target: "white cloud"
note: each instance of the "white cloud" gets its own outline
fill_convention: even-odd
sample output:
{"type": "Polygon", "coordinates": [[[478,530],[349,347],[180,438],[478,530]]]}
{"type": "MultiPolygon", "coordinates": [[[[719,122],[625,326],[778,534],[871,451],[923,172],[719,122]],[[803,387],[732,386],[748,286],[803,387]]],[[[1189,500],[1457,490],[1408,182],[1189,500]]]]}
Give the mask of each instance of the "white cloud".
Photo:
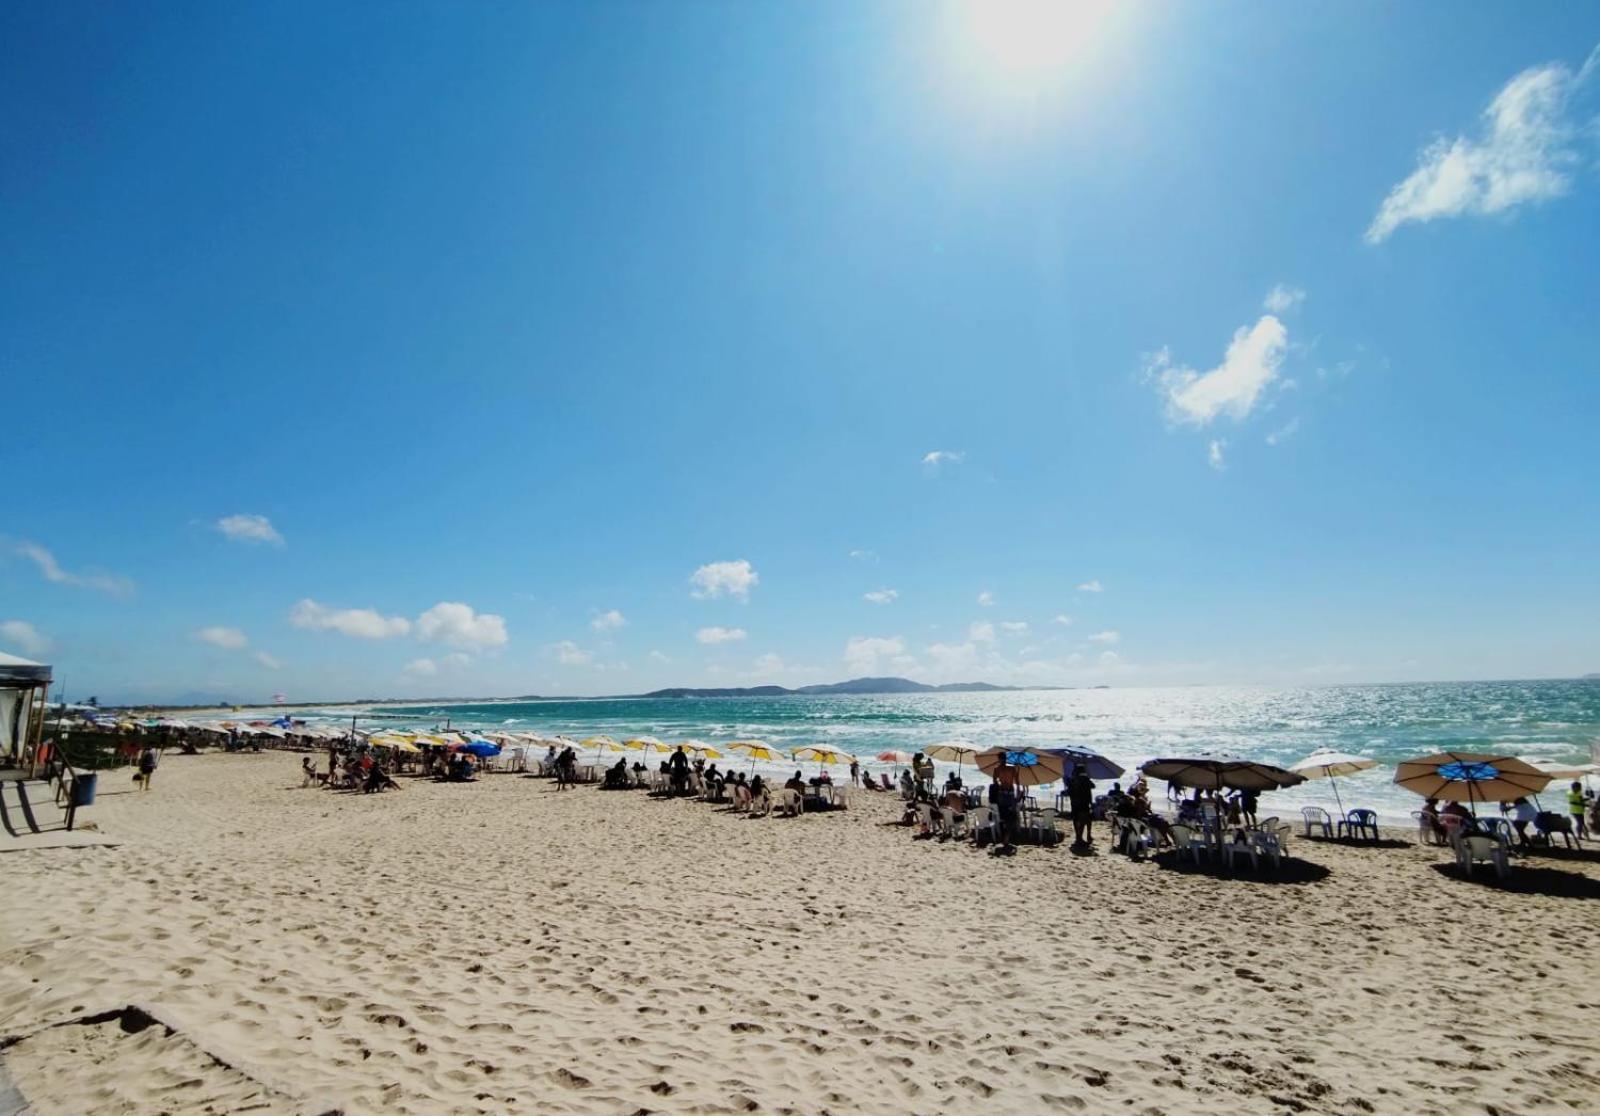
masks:
{"type": "Polygon", "coordinates": [[[1169,420],[1203,427],[1223,413],[1239,421],[1248,416],[1265,388],[1275,380],[1288,346],[1288,333],[1279,318],[1266,313],[1252,326],[1237,329],[1219,366],[1201,374],[1189,366],[1173,365],[1169,350],[1163,349],[1147,362],[1147,375],[1154,377],[1166,402],[1169,420]]]}
{"type": "Polygon", "coordinates": [[[980,659],[978,647],[972,642],[956,644],[936,643],[928,646],[926,650],[931,661],[932,668],[939,677],[945,677],[962,672],[969,672],[976,669],[980,659]]]}
{"type": "Polygon", "coordinates": [[[882,658],[897,659],[905,655],[905,646],[902,636],[891,637],[853,637],[847,641],[844,652],[844,661],[852,672],[858,675],[872,675],[879,670],[882,658]]]}
{"type": "Polygon", "coordinates": [[[1263,304],[1264,308],[1274,314],[1284,314],[1297,308],[1306,299],[1306,292],[1302,289],[1287,286],[1281,283],[1274,286],[1265,299],[1263,304]]]}
{"type": "Polygon", "coordinates": [[[457,602],[440,602],[420,615],[416,623],[416,633],[419,639],[430,642],[437,641],[453,647],[483,649],[503,646],[509,641],[504,618],[498,615],[477,613],[468,604],[457,602]]]}
{"type": "Polygon", "coordinates": [[[669,656],[659,650],[651,650],[648,654],[649,658],[658,662],[667,663],[672,661],[669,656]]]}
{"type": "Polygon", "coordinates": [[[471,655],[459,651],[450,653],[444,656],[441,662],[445,665],[455,668],[460,668],[470,665],[473,661],[471,655]]]}
{"type": "Polygon", "coordinates": [[[612,609],[595,616],[591,621],[591,627],[597,631],[604,631],[620,629],[626,625],[627,621],[619,610],[612,609]]]}
{"type": "Polygon", "coordinates": [[[718,626],[710,626],[698,630],[696,634],[696,640],[702,644],[713,645],[741,641],[747,637],[747,632],[740,628],[729,628],[718,626]]]}
{"type": "Polygon", "coordinates": [[[570,640],[564,640],[550,646],[561,664],[566,665],[586,665],[592,661],[594,655],[570,640]]]}
{"type": "Polygon", "coordinates": [[[41,654],[49,650],[52,643],[30,623],[19,619],[14,619],[0,622],[0,637],[9,646],[17,649],[27,655],[41,654]]]}
{"type": "Polygon", "coordinates": [[[1080,584],[1076,587],[1078,591],[1082,592],[1099,593],[1103,591],[1103,587],[1100,581],[1096,579],[1080,584]]]}
{"type": "Polygon", "coordinates": [[[1207,461],[1211,468],[1218,471],[1225,469],[1224,451],[1227,443],[1225,439],[1212,439],[1209,443],[1207,454],[1207,461]]]}
{"type": "Polygon", "coordinates": [[[863,595],[866,601],[876,604],[888,604],[894,602],[899,596],[897,590],[890,588],[886,588],[868,592],[863,595]]]}
{"type": "Polygon", "coordinates": [[[1283,426],[1267,434],[1264,440],[1268,446],[1277,446],[1292,437],[1298,429],[1300,424],[1299,418],[1294,418],[1283,426]]]}
{"type": "Polygon", "coordinates": [[[758,674],[772,675],[784,669],[784,662],[778,654],[769,652],[758,657],[752,664],[753,671],[758,674]]]}
{"type": "Polygon", "coordinates": [[[1108,650],[1103,652],[1097,657],[1100,664],[1104,666],[1114,666],[1119,665],[1122,661],[1121,656],[1113,651],[1108,650]]]}
{"type": "Polygon", "coordinates": [[[93,589],[117,596],[127,596],[133,592],[133,583],[125,577],[104,573],[73,574],[61,567],[51,552],[42,546],[28,541],[21,541],[13,545],[14,552],[34,562],[46,580],[53,583],[93,589]]]}
{"type": "Polygon", "coordinates": [[[1087,637],[1090,642],[1111,645],[1117,644],[1120,640],[1120,633],[1115,630],[1107,630],[1095,633],[1087,637]]]}
{"type": "Polygon", "coordinates": [[[984,590],[979,593],[977,597],[977,604],[983,607],[989,607],[993,605],[996,599],[994,593],[988,590],[984,590]]]}
{"type": "Polygon", "coordinates": [[[969,639],[976,642],[992,643],[996,637],[994,624],[984,621],[975,621],[969,627],[969,639]]]}
{"type": "Polygon", "coordinates": [[[1403,224],[1458,216],[1490,216],[1567,194],[1582,158],[1576,144],[1584,126],[1574,121],[1568,111],[1575,92],[1596,72],[1600,56],[1598,47],[1577,74],[1560,62],[1529,68],[1508,81],[1483,112],[1483,129],[1476,139],[1459,134],[1453,141],[1440,137],[1421,151],[1416,171],[1392,188],[1365,234],[1367,243],[1379,244],[1403,224]]]}
{"type": "Polygon", "coordinates": [[[692,592],[693,597],[702,599],[717,598],[726,595],[742,601],[748,601],[750,591],[759,583],[759,576],[747,560],[715,562],[703,565],[696,570],[690,579],[695,588],[692,592]]]}
{"type": "Polygon", "coordinates": [[[1025,621],[1009,621],[1005,622],[1001,622],[1000,627],[1007,632],[1013,634],[1019,634],[1026,633],[1029,629],[1029,624],[1025,621]]]}
{"type": "Polygon", "coordinates": [[[965,460],[965,451],[934,450],[925,454],[921,460],[922,465],[929,473],[936,473],[946,466],[958,465],[965,460]]]}
{"type": "Polygon", "coordinates": [[[1054,617],[1052,622],[1058,625],[1069,626],[1073,623],[1073,618],[1066,614],[1059,614],[1054,617]]]}
{"type": "Polygon", "coordinates": [[[288,618],[295,627],[312,630],[333,630],[354,638],[380,640],[406,635],[411,629],[411,622],[404,617],[392,616],[386,617],[371,609],[332,609],[308,598],[295,603],[288,618]]]}
{"type": "Polygon", "coordinates": [[[207,626],[194,632],[194,638],[201,642],[225,649],[236,650],[248,647],[248,639],[245,633],[238,628],[223,626],[207,626]]]}
{"type": "Polygon", "coordinates": [[[265,516],[250,514],[237,514],[224,517],[216,521],[214,528],[230,540],[250,544],[271,544],[280,547],[284,545],[284,539],[265,516]]]}
{"type": "Polygon", "coordinates": [[[270,670],[276,670],[281,668],[281,662],[273,656],[264,651],[256,651],[253,656],[256,662],[263,667],[270,670]]]}
{"type": "Polygon", "coordinates": [[[418,658],[407,663],[403,669],[403,673],[416,677],[426,677],[436,675],[438,671],[438,667],[434,660],[427,658],[418,658]]]}
{"type": "Polygon", "coordinates": [[[871,562],[877,562],[878,556],[874,550],[858,548],[850,550],[848,555],[852,560],[871,562]]]}

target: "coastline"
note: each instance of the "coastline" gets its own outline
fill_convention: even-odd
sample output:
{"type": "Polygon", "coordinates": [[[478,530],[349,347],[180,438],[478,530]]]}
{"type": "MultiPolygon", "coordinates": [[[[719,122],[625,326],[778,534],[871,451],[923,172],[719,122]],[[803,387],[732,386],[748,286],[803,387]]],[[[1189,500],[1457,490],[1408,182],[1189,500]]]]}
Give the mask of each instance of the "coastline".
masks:
{"type": "Polygon", "coordinates": [[[911,838],[895,803],[860,795],[847,813],[752,821],[711,806],[497,775],[463,786],[406,780],[402,791],[367,797],[300,788],[296,756],[272,753],[169,758],[148,795],[108,788],[92,817],[127,843],[116,849],[10,854],[11,902],[0,917],[0,1034],[25,1037],[7,1051],[10,1071],[37,1114],[242,1106],[252,1096],[269,1111],[653,1112],[1013,1110],[1178,1112],[1387,1111],[1458,1114],[1472,1100],[1514,1111],[1586,1104],[1600,1087],[1590,1036],[1592,955],[1600,936],[1588,914],[1600,892],[1600,854],[1530,858],[1511,885],[1459,878],[1440,851],[1398,841],[1376,849],[1296,840],[1285,872],[1218,876],[1166,863],[1029,848],[1012,858],[911,838]],[[70,1022],[140,1004],[170,1024],[137,1032],[70,1022]],[[1477,988],[1515,990],[1480,1011],[1477,988]]]}

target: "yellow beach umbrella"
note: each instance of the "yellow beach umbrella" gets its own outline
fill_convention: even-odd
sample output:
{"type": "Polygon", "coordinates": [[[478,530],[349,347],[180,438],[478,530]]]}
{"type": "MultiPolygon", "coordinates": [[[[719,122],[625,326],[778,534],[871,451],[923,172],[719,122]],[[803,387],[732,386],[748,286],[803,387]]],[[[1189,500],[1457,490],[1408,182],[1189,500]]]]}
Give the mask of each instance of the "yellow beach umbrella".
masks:
{"type": "Polygon", "coordinates": [[[790,755],[798,762],[817,762],[821,765],[844,764],[855,762],[856,757],[827,745],[810,745],[796,749],[790,755]]]}
{"type": "Polygon", "coordinates": [[[587,748],[594,747],[597,755],[604,751],[619,752],[625,752],[629,750],[627,746],[618,742],[611,737],[603,735],[587,738],[581,742],[581,747],[587,748]]]}
{"type": "Polygon", "coordinates": [[[629,739],[625,742],[628,748],[648,753],[652,752],[664,754],[673,752],[673,746],[655,737],[646,735],[629,739]]]}
{"type": "Polygon", "coordinates": [[[368,742],[371,746],[388,748],[399,751],[415,753],[421,751],[420,747],[399,735],[391,736],[380,735],[369,738],[368,742]]]}
{"type": "Polygon", "coordinates": [[[757,761],[777,763],[782,762],[787,758],[783,752],[759,741],[743,741],[731,743],[728,747],[730,752],[737,752],[751,759],[751,770],[757,761]]]}

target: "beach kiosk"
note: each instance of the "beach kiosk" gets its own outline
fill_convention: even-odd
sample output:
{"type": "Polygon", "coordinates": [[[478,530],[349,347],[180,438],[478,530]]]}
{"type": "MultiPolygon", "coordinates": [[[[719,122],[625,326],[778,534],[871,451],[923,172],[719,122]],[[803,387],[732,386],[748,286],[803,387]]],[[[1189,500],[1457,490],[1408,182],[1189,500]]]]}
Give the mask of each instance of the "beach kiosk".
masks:
{"type": "Polygon", "coordinates": [[[52,677],[50,666],[38,663],[0,652],[0,767],[13,767],[31,770],[36,764],[42,735],[46,702],[52,677]]]}

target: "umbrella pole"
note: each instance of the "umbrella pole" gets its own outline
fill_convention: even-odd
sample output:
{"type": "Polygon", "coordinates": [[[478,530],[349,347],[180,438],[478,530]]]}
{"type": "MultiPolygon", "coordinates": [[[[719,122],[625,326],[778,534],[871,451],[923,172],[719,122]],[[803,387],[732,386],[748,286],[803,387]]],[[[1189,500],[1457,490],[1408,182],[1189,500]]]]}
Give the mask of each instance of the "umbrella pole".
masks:
{"type": "Polygon", "coordinates": [[[1342,806],[1342,800],[1339,794],[1336,777],[1330,774],[1330,783],[1334,792],[1339,812],[1341,818],[1345,817],[1345,813],[1342,806]]]}

